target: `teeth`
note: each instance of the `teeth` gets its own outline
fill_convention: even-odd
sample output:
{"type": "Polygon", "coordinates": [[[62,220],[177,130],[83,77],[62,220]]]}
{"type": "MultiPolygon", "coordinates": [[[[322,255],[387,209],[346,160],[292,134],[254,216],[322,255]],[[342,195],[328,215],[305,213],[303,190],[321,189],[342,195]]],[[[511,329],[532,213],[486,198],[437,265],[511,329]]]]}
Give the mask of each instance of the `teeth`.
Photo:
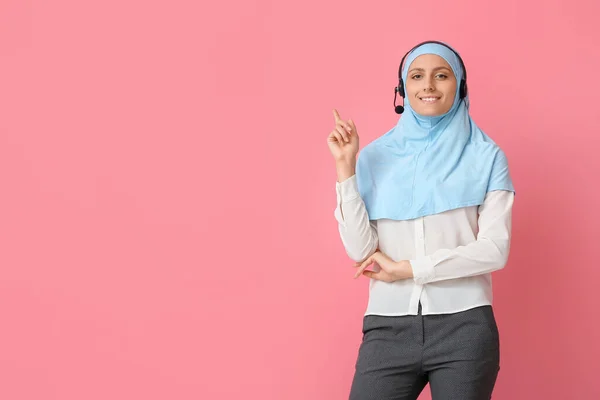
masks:
{"type": "Polygon", "coordinates": [[[433,97],[430,97],[426,98],[422,98],[420,99],[424,101],[431,102],[436,101],[438,98],[433,97]]]}

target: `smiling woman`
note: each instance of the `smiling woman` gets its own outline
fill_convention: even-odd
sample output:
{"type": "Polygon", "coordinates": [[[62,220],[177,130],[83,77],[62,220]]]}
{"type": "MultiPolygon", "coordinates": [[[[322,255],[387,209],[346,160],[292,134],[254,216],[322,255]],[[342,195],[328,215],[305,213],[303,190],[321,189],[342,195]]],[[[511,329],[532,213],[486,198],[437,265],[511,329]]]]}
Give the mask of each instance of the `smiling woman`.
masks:
{"type": "Polygon", "coordinates": [[[444,114],[449,111],[453,104],[457,87],[457,83],[456,78],[449,64],[440,56],[433,54],[423,54],[415,59],[411,65],[408,74],[408,78],[406,82],[406,88],[407,96],[416,100],[412,104],[414,111],[421,115],[428,116],[432,116],[444,114]]]}
{"type": "Polygon", "coordinates": [[[404,107],[396,106],[396,113],[403,113],[395,127],[363,148],[358,158],[358,132],[354,120],[343,120],[334,109],[335,127],[328,137],[328,145],[335,160],[338,179],[336,183],[337,203],[335,214],[341,239],[349,257],[355,261],[355,277],[365,276],[371,279],[368,303],[363,322],[363,334],[350,395],[350,400],[387,399],[416,399],[429,382],[433,400],[450,399],[490,399],[499,369],[499,335],[492,307],[491,272],[504,268],[509,254],[514,191],[505,154],[475,123],[469,115],[466,70],[458,53],[444,43],[426,42],[415,47],[402,59],[396,93],[404,98],[404,107]]]}

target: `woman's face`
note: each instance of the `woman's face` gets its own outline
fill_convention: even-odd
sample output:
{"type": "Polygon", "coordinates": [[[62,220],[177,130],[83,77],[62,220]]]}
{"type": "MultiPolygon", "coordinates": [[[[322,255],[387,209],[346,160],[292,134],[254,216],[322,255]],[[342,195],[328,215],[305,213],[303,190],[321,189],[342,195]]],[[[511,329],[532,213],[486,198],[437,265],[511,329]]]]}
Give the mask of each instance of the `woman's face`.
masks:
{"type": "Polygon", "coordinates": [[[450,110],[455,98],[457,86],[457,82],[454,74],[449,64],[440,56],[433,54],[423,54],[415,59],[409,67],[407,77],[405,84],[406,94],[413,110],[417,113],[424,116],[438,116],[444,114],[450,110]]]}

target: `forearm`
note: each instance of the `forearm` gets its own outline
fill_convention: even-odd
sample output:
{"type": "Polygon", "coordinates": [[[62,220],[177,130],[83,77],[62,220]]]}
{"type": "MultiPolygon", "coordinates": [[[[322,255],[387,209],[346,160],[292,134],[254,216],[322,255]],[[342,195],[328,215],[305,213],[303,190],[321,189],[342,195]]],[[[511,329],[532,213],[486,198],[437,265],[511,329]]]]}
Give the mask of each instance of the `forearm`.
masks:
{"type": "MultiPolygon", "coordinates": [[[[363,260],[375,252],[378,246],[378,237],[375,222],[370,221],[365,205],[357,190],[356,177],[354,174],[349,177],[336,184],[337,204],[335,211],[335,217],[338,222],[338,227],[341,239],[348,256],[353,260],[358,262],[363,260]]],[[[342,175],[349,172],[348,170],[341,170],[342,175]]]]}
{"type": "MultiPolygon", "coordinates": [[[[378,236],[374,225],[369,220],[366,211],[360,215],[355,215],[351,218],[347,218],[342,222],[338,224],[338,230],[343,244],[347,254],[351,259],[357,262],[362,261],[375,252],[378,246],[378,236]]],[[[354,206],[347,203],[344,205],[354,206]]],[[[357,202],[358,200],[353,200],[357,202]]]]}
{"type": "Polygon", "coordinates": [[[510,250],[512,215],[512,208],[514,200],[514,193],[507,191],[488,192],[484,203],[480,208],[480,213],[478,221],[479,231],[476,240],[468,244],[449,249],[438,249],[431,254],[411,260],[416,282],[422,284],[444,280],[468,277],[485,274],[501,269],[506,265],[510,250]]]}
{"type": "Polygon", "coordinates": [[[415,277],[416,282],[422,284],[452,279],[462,278],[485,274],[493,272],[503,268],[506,264],[508,259],[510,244],[509,240],[494,240],[487,238],[481,238],[476,241],[468,245],[458,247],[454,249],[443,249],[436,252],[432,255],[416,259],[410,261],[415,277]]]}
{"type": "Polygon", "coordinates": [[[337,182],[342,182],[348,179],[355,174],[356,166],[356,160],[350,160],[346,161],[336,161],[337,182]]]}

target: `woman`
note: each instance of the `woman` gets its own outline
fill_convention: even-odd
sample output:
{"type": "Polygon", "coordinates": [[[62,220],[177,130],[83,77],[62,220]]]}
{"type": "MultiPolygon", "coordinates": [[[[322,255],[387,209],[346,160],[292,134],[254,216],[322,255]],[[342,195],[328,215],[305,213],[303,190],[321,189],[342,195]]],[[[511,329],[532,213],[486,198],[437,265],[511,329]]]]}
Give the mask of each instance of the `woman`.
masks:
{"type": "Polygon", "coordinates": [[[460,57],[451,47],[439,42],[425,42],[412,49],[401,61],[397,91],[404,100],[405,111],[395,127],[366,146],[356,161],[359,145],[356,126],[352,120],[343,120],[334,109],[335,128],[328,137],[328,144],[336,163],[337,172],[335,217],[338,222],[340,236],[349,257],[356,261],[357,275],[370,278],[369,299],[363,322],[363,334],[350,395],[351,400],[415,399],[429,382],[433,400],[490,399],[499,369],[499,336],[492,308],[491,272],[504,268],[509,252],[514,191],[505,154],[469,117],[465,67],[460,57]]]}

